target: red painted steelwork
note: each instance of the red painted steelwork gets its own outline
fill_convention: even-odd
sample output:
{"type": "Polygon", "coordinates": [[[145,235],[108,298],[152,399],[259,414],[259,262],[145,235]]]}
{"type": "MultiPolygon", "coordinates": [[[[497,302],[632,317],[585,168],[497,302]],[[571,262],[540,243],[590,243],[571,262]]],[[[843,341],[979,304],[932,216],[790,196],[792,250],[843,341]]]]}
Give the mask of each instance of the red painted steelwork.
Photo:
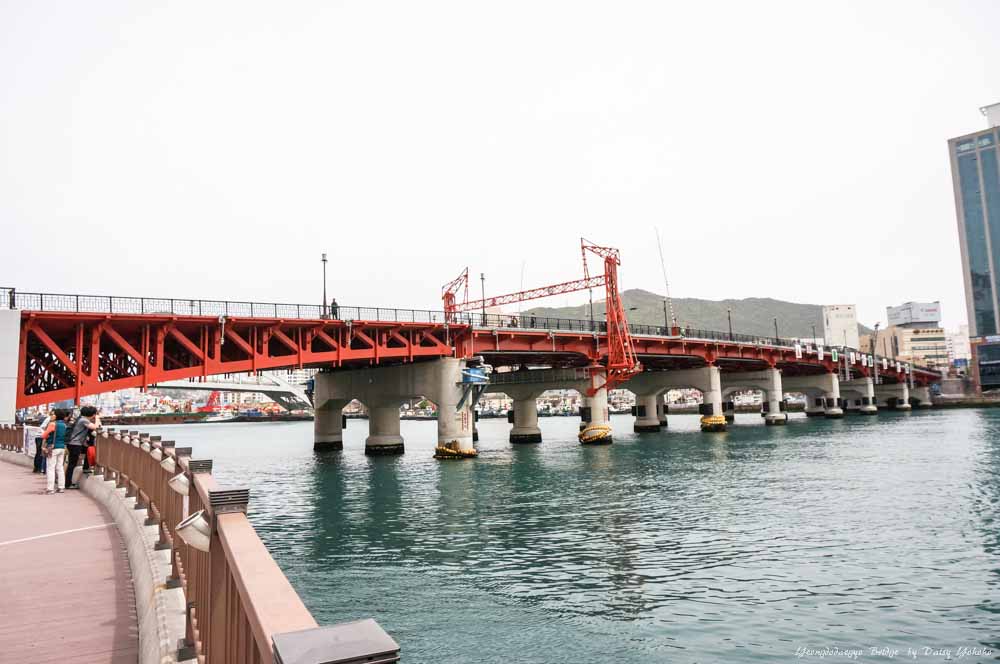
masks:
{"type": "Polygon", "coordinates": [[[468,327],[428,323],[246,318],[229,318],[223,323],[216,317],[71,313],[70,312],[22,312],[17,407],[27,407],[127,388],[141,388],[163,381],[222,374],[308,367],[364,366],[386,362],[403,362],[454,355],[452,336],[468,327]]]}
{"type": "MultiPolygon", "coordinates": [[[[34,406],[127,388],[143,388],[159,382],[213,375],[311,367],[345,367],[403,363],[443,357],[483,355],[492,365],[609,366],[612,350],[604,332],[476,327],[466,324],[418,322],[357,321],[262,318],[229,318],[222,322],[216,317],[193,316],[22,311],[17,407],[34,406]]],[[[716,364],[726,372],[777,366],[790,375],[839,371],[828,355],[822,362],[811,356],[796,358],[793,348],[729,341],[645,335],[629,337],[633,353],[648,369],[672,369],[716,364]]],[[[914,368],[914,384],[925,385],[940,379],[936,373],[914,368]]],[[[892,368],[878,371],[888,382],[898,382],[905,377],[892,368]]],[[[872,369],[852,364],[852,377],[867,376],[872,369]]]]}

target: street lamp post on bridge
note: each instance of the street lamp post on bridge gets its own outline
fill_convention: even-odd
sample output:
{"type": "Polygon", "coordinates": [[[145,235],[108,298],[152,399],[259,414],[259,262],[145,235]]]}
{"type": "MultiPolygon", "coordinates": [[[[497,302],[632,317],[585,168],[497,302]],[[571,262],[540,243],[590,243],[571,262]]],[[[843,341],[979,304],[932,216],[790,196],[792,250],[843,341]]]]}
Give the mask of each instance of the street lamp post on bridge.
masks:
{"type": "Polygon", "coordinates": [[[329,318],[327,299],[327,276],[326,272],[327,258],[327,254],[324,252],[321,259],[323,267],[323,300],[322,305],[321,318],[325,319],[329,318]]]}

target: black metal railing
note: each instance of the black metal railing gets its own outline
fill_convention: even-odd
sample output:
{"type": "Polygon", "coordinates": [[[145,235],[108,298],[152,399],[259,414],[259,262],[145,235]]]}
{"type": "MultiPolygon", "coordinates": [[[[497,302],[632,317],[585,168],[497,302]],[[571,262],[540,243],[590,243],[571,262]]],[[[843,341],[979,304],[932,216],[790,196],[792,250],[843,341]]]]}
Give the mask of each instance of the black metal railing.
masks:
{"type": "Polygon", "coordinates": [[[322,304],[292,304],[238,301],[59,294],[28,293],[9,288],[0,288],[0,303],[9,308],[36,311],[123,314],[163,314],[179,316],[196,316],[252,318],[366,320],[370,321],[443,323],[446,315],[441,311],[378,307],[362,307],[327,305],[325,313],[322,304]]]}
{"type": "MultiPolygon", "coordinates": [[[[178,316],[198,316],[250,318],[317,319],[428,323],[442,323],[500,329],[532,329],[536,330],[605,333],[608,327],[605,320],[571,319],[524,314],[508,315],[473,312],[454,313],[450,317],[443,311],[398,308],[327,305],[325,312],[321,304],[291,304],[213,300],[30,293],[0,287],[0,307],[39,311],[122,314],[166,314],[178,316]]],[[[630,334],[638,336],[658,336],[787,348],[810,345],[802,339],[743,334],[678,326],[672,328],[659,325],[629,324],[630,334]]],[[[840,346],[838,352],[868,355],[880,363],[883,357],[840,346]]],[[[893,365],[896,361],[885,357],[893,365]]]]}

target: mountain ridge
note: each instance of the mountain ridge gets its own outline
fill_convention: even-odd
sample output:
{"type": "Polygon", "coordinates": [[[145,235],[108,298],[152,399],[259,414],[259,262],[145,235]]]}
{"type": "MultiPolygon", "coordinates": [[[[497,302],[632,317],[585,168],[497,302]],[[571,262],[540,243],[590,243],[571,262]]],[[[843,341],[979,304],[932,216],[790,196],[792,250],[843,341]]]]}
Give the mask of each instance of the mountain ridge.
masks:
{"type": "MultiPolygon", "coordinates": [[[[754,298],[711,300],[696,298],[672,298],[674,315],[679,325],[699,329],[726,331],[730,328],[728,314],[731,310],[733,333],[773,337],[776,317],[780,337],[812,338],[815,325],[815,336],[823,336],[822,305],[790,302],[771,298],[754,298]]],[[[665,296],[642,289],[629,289],[621,294],[629,323],[655,325],[665,325],[664,306],[665,296]]],[[[536,307],[525,311],[521,314],[561,318],[586,319],[590,317],[589,304],[565,307],[536,307]]],[[[594,317],[603,320],[605,316],[605,301],[594,301],[594,317]]],[[[869,328],[859,325],[859,334],[870,332],[869,328]]]]}

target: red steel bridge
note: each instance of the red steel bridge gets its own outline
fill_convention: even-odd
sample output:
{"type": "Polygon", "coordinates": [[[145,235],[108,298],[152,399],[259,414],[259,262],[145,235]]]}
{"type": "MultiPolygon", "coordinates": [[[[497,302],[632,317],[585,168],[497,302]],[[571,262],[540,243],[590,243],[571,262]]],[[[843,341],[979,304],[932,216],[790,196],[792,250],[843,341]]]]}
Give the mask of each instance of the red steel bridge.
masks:
{"type": "Polygon", "coordinates": [[[555,319],[525,315],[518,317],[484,314],[457,305],[438,311],[374,307],[338,307],[325,311],[321,305],[306,305],[152,298],[39,294],[0,288],[0,307],[20,310],[16,407],[35,406],[128,388],[143,388],[170,380],[306,367],[343,368],[410,363],[433,358],[482,356],[493,366],[581,367],[631,362],[622,372],[691,368],[714,364],[726,372],[780,368],[785,376],[834,373],[856,378],[878,373],[882,382],[926,386],[940,379],[941,374],[848,349],[839,349],[838,356],[799,344],[796,340],[610,321],[628,326],[609,335],[607,321],[555,319]]]}

